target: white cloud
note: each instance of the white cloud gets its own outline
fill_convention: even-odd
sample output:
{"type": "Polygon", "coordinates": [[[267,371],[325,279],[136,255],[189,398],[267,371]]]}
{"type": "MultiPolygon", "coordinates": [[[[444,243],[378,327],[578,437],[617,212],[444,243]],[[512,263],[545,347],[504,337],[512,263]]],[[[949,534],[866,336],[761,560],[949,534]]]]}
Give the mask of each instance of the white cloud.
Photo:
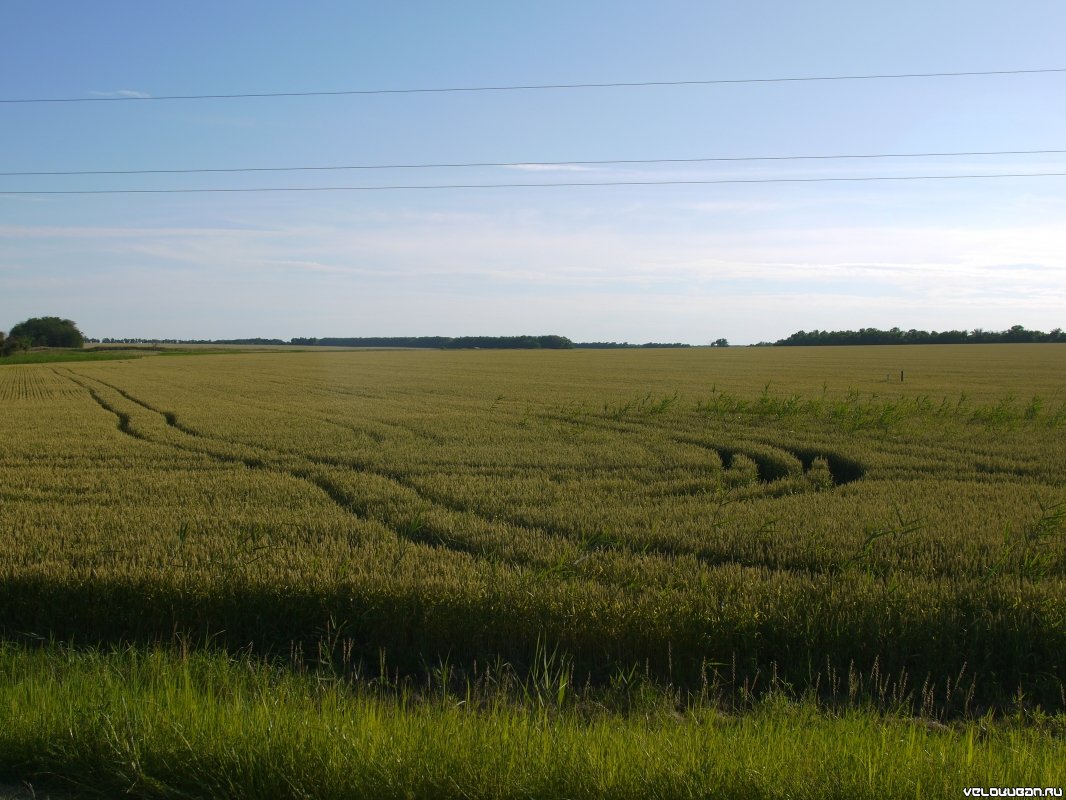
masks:
{"type": "Polygon", "coordinates": [[[506,165],[506,169],[534,172],[588,172],[595,171],[592,167],[584,165],[572,164],[543,164],[531,163],[529,164],[516,164],[506,165]]]}
{"type": "MultiPolygon", "coordinates": [[[[21,274],[0,310],[17,317],[25,297],[70,295],[67,305],[89,302],[86,286],[123,286],[141,309],[154,308],[161,327],[143,335],[230,335],[226,329],[203,333],[166,328],[166,319],[182,320],[209,295],[218,307],[270,309],[270,325],[248,335],[283,335],[288,318],[307,318],[309,309],[345,308],[367,333],[485,332],[490,320],[503,320],[492,330],[551,329],[576,337],[702,341],[711,318],[716,333],[739,341],[776,338],[800,328],[898,324],[913,327],[993,327],[1001,317],[1035,327],[1053,328],[1066,302],[1066,226],[1058,224],[978,228],[901,225],[766,228],[752,231],[725,227],[648,232],[621,221],[576,223],[544,214],[376,213],[349,223],[257,227],[184,227],[0,226],[0,273],[18,263],[21,274]],[[418,319],[418,329],[396,330],[398,307],[404,320],[418,319]]],[[[117,325],[102,335],[142,333],[117,325]]],[[[287,334],[327,332],[307,328],[287,334]]]]}
{"type": "Polygon", "coordinates": [[[1006,286],[1060,288],[1066,281],[1066,226],[1051,225],[980,230],[911,227],[788,229],[742,232],[651,234],[598,225],[568,231],[543,220],[498,221],[486,216],[471,215],[440,218],[405,217],[355,229],[326,226],[296,226],[271,230],[242,228],[122,228],[1,226],[0,239],[37,241],[48,249],[92,250],[214,269],[243,270],[260,266],[313,272],[389,276],[461,274],[515,282],[634,284],[684,282],[711,283],[760,281],[770,285],[800,281],[813,283],[866,282],[872,288],[926,289],[966,281],[968,290],[993,280],[1000,290],[1006,286]]]}
{"type": "Polygon", "coordinates": [[[28,225],[0,225],[0,238],[51,239],[99,239],[103,240],[126,239],[141,239],[159,237],[188,237],[197,238],[215,236],[220,237],[233,235],[238,232],[265,236],[274,235],[271,230],[250,228],[194,227],[124,227],[90,226],[28,225]]]}
{"type": "Polygon", "coordinates": [[[88,92],[89,96],[104,98],[131,98],[146,99],[151,97],[151,95],[142,91],[127,89],[121,89],[109,91],[99,91],[93,90],[88,92]]]}
{"type": "Polygon", "coordinates": [[[684,203],[679,205],[678,209],[710,214],[733,213],[758,213],[785,208],[785,204],[778,202],[731,200],[722,201],[704,201],[693,203],[684,203]]]}

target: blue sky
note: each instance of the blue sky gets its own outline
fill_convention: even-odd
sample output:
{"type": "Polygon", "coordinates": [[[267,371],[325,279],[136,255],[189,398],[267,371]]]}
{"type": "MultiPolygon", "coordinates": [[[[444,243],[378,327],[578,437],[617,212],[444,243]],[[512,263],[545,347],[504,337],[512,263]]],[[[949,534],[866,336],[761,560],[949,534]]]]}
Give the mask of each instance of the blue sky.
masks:
{"type": "MultiPolygon", "coordinates": [[[[4,194],[18,190],[227,187],[293,187],[514,182],[699,180],[1066,171],[1066,154],[1016,156],[646,165],[127,176],[0,177],[0,330],[38,314],[70,317],[90,336],[241,337],[559,333],[577,340],[748,342],[779,338],[799,329],[860,327],[951,328],[1060,327],[1066,305],[1066,177],[885,182],[284,193],[32,196],[4,194]]],[[[58,2],[7,0],[0,7],[0,98],[83,97],[653,81],[1062,68],[1066,5],[1058,2],[573,2],[506,3],[58,2]]],[[[0,171],[119,170],[676,158],[1066,149],[1066,73],[1042,75],[469,93],[183,101],[0,105],[0,171]]]]}

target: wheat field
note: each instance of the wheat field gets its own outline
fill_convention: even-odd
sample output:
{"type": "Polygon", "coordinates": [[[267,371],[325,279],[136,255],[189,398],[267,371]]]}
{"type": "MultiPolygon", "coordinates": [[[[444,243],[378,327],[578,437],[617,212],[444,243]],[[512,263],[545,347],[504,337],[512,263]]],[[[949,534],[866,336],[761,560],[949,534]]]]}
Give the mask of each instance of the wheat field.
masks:
{"type": "Polygon", "coordinates": [[[447,655],[464,662],[498,657],[524,664],[539,644],[557,648],[593,677],[636,663],[681,684],[704,680],[709,669],[740,681],[772,668],[795,684],[851,669],[926,685],[928,702],[949,702],[942,691],[959,676],[989,701],[1023,692],[1051,704],[1060,693],[1066,630],[1064,509],[1066,469],[1066,350],[1040,346],[515,353],[473,352],[258,353],[13,367],[0,371],[4,452],[1,622],[6,633],[96,641],[155,640],[177,630],[275,650],[318,641],[327,630],[371,653],[383,648],[403,670],[447,655]]]}
{"type": "Polygon", "coordinates": [[[831,708],[894,710],[943,723],[995,714],[1062,715],[1066,701],[1066,349],[1052,345],[511,352],[475,351],[246,352],[0,367],[0,519],[0,634],[17,646],[189,647],[300,666],[326,665],[346,680],[462,686],[494,672],[575,693],[618,700],[628,686],[658,686],[682,706],[695,702],[738,711],[780,693],[831,708]]]}

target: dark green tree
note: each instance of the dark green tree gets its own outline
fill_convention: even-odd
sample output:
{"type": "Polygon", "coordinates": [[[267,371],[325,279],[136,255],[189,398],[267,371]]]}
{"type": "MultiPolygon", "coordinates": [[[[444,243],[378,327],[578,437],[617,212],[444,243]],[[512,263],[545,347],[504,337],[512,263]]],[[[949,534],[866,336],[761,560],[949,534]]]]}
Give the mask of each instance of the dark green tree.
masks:
{"type": "Polygon", "coordinates": [[[12,339],[22,337],[29,340],[31,346],[38,347],[55,347],[78,348],[84,345],[84,337],[73,321],[52,317],[42,317],[29,319],[12,327],[8,335],[12,339]]]}
{"type": "Polygon", "coordinates": [[[0,355],[5,356],[28,350],[31,346],[31,341],[28,337],[22,336],[8,336],[4,342],[2,350],[0,350],[0,355]]]}

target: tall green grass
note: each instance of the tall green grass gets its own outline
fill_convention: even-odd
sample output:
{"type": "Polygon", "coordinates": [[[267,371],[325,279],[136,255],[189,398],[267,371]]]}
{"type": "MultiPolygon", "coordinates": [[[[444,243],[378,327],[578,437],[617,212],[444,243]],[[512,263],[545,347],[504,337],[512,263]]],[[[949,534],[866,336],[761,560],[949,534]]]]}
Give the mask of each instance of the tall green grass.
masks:
{"type": "Polygon", "coordinates": [[[407,691],[348,683],[319,673],[281,670],[244,658],[171,651],[82,652],[52,648],[31,651],[0,647],[0,777],[74,790],[81,796],[176,798],[628,798],[957,798],[967,786],[1061,786],[1066,779],[1066,753],[1061,720],[1017,722],[989,718],[950,727],[855,709],[832,715],[811,704],[770,696],[744,715],[725,714],[712,708],[675,709],[667,696],[655,696],[625,716],[603,713],[577,695],[549,692],[542,702],[516,703],[505,695],[481,689],[407,691]]]}

